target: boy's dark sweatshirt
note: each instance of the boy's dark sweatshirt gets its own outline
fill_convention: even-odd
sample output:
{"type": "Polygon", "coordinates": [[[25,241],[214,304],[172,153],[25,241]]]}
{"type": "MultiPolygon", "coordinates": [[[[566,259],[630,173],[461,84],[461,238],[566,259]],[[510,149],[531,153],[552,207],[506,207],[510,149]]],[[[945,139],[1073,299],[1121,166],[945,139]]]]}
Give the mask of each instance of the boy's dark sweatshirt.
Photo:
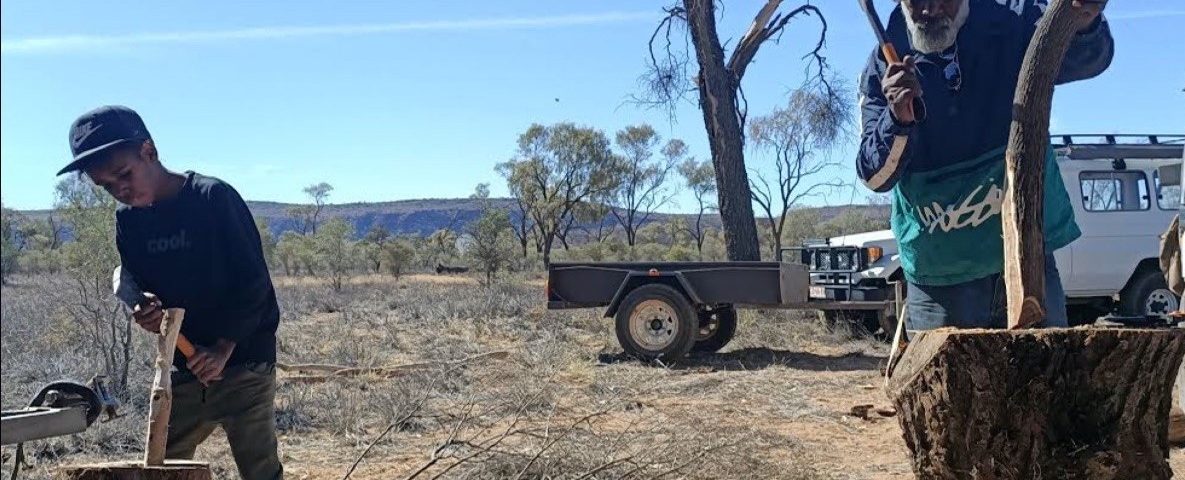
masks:
{"type": "MultiPolygon", "coordinates": [[[[143,290],[157,295],[165,308],[185,308],[185,316],[180,331],[196,346],[213,347],[219,338],[233,341],[237,344],[225,367],[250,363],[273,363],[275,359],[275,334],[279,319],[279,309],[254,219],[239,194],[229,185],[216,178],[187,171],[184,184],[176,196],[143,208],[120,207],[116,213],[116,241],[123,268],[128,269],[143,290]]],[[[179,370],[186,371],[185,358],[177,352],[173,363],[179,370]]]]}

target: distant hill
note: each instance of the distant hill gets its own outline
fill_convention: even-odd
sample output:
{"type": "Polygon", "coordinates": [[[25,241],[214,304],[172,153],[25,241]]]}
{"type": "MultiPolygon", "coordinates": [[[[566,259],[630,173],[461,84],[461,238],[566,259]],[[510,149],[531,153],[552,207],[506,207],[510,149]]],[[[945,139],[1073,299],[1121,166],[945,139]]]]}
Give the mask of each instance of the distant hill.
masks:
{"type": "MultiPolygon", "coordinates": [[[[437,230],[451,226],[460,229],[477,219],[481,212],[481,201],[472,199],[421,199],[384,202],[368,202],[326,205],[320,218],[342,217],[354,224],[358,236],[363,236],[374,224],[380,224],[396,235],[427,235],[437,230]]],[[[287,212],[296,204],[260,201],[247,201],[248,205],[254,216],[265,220],[273,234],[279,236],[282,232],[298,229],[298,224],[287,212]]],[[[888,215],[888,205],[849,205],[845,206],[811,207],[807,209],[818,211],[821,221],[830,220],[846,211],[855,209],[868,215],[888,215]]],[[[517,210],[512,199],[490,199],[493,205],[511,212],[512,220],[517,220],[517,210]]],[[[694,215],[680,214],[655,214],[650,221],[663,222],[674,216],[681,217],[690,222],[694,222],[694,215]]],[[[19,212],[29,219],[44,219],[51,211],[45,210],[30,210],[19,212]]],[[[705,218],[708,227],[720,228],[720,220],[715,214],[705,218]]]]}

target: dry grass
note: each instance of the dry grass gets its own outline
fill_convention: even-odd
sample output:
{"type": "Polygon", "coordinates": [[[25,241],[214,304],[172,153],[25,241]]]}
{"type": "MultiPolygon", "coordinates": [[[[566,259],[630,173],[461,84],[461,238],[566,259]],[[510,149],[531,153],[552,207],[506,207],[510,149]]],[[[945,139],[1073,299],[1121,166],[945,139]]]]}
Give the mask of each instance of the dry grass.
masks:
{"type": "MultiPolygon", "coordinates": [[[[723,353],[702,356],[674,369],[620,360],[611,322],[592,309],[552,313],[543,309],[538,276],[517,278],[485,289],[469,277],[406,276],[398,282],[382,277],[359,277],[338,293],[317,280],[280,278],[276,283],[282,312],[278,357],[285,363],[326,363],[369,367],[431,361],[435,367],[414,369],[394,378],[363,376],[312,383],[281,382],[277,396],[277,421],[287,478],[340,478],[369,446],[350,478],[716,478],[893,479],[911,477],[896,423],[892,419],[869,422],[844,415],[857,403],[885,404],[877,371],[886,353],[883,344],[824,326],[812,316],[783,312],[743,311],[738,336],[723,353]],[[452,361],[491,351],[509,351],[509,356],[457,365],[452,361]]],[[[78,348],[78,335],[61,304],[70,300],[54,278],[22,278],[3,290],[2,393],[5,407],[23,404],[38,386],[59,378],[85,379],[103,367],[78,348]]],[[[126,416],[78,435],[31,443],[28,447],[34,468],[25,478],[46,477],[60,463],[137,457],[146,407],[142,394],[134,393],[124,408],[126,416]]],[[[220,432],[197,452],[216,467],[216,477],[234,477],[234,465],[220,432]]],[[[139,342],[131,375],[145,393],[149,384],[147,343],[139,342]]]]}

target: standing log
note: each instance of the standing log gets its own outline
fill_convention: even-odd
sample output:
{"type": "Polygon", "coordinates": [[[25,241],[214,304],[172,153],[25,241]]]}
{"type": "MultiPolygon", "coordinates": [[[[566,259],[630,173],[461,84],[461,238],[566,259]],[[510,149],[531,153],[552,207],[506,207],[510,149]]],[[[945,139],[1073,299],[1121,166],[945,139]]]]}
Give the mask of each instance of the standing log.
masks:
{"type": "Polygon", "coordinates": [[[159,466],[164,464],[172,397],[170,372],[177,340],[184,317],[184,309],[173,308],[166,311],[161,326],[161,333],[157,338],[157,351],[155,367],[155,377],[151,393],[151,399],[146,436],[146,443],[144,465],[149,466],[159,466]]]}
{"type": "Polygon", "coordinates": [[[1069,0],[1053,0],[1048,6],[1029,44],[1021,67],[1015,92],[1010,135],[1006,153],[1005,191],[1002,206],[1002,221],[1004,248],[1004,274],[1009,328],[1025,328],[1041,322],[1046,316],[1043,305],[1045,287],[1043,226],[1044,170],[1049,131],[1049,121],[1054,84],[1066,52],[1077,28],[1077,15],[1069,0]]]}
{"type": "Polygon", "coordinates": [[[155,362],[155,376],[152,389],[149,416],[146,431],[146,442],[144,462],[121,462],[69,466],[56,470],[56,478],[71,480],[212,480],[212,475],[207,463],[188,461],[165,461],[165,455],[172,396],[170,370],[184,314],[184,309],[167,309],[161,325],[161,334],[157,336],[157,352],[155,362]]]}
{"type": "Polygon", "coordinates": [[[1185,352],[1185,329],[1089,329],[1034,330],[935,330],[921,333],[912,339],[889,382],[887,392],[897,409],[916,476],[927,479],[1168,479],[1173,474],[1168,464],[1168,421],[1174,383],[1185,352]]]}

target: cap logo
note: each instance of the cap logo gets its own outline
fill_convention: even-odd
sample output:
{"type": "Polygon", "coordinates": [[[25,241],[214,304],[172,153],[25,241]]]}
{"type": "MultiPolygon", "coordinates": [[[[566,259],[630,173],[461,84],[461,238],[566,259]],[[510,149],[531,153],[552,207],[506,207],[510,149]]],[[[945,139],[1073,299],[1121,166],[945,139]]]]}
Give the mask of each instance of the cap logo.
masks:
{"type": "Polygon", "coordinates": [[[95,125],[93,121],[88,121],[88,122],[77,125],[72,133],[72,145],[77,149],[84,143],[89,136],[99,129],[102,125],[95,125]]]}

